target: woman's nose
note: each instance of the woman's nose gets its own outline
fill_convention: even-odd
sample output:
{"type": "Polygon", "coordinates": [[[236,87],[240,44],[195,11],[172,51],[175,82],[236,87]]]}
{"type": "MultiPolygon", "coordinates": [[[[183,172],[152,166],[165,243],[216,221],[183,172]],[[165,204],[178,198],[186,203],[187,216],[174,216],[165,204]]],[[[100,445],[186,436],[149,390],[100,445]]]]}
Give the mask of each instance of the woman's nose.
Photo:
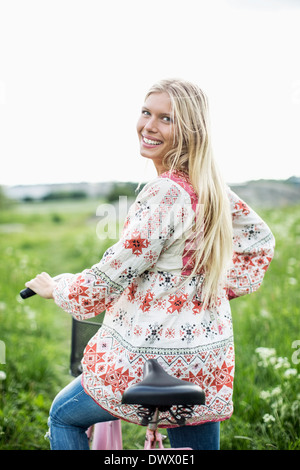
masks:
{"type": "Polygon", "coordinates": [[[150,117],[147,121],[144,127],[146,130],[154,132],[157,132],[157,125],[155,117],[150,117]]]}

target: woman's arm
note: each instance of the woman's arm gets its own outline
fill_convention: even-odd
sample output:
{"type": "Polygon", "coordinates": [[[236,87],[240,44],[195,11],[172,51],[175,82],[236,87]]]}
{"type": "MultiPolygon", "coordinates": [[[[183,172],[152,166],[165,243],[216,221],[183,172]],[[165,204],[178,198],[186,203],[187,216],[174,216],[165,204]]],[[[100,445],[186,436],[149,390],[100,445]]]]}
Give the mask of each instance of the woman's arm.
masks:
{"type": "Polygon", "coordinates": [[[275,240],[273,235],[267,224],[243,201],[232,191],[228,191],[231,205],[233,225],[233,257],[231,265],[227,273],[227,286],[228,298],[230,299],[256,291],[261,285],[265,274],[270,264],[274,254],[275,240]]]}

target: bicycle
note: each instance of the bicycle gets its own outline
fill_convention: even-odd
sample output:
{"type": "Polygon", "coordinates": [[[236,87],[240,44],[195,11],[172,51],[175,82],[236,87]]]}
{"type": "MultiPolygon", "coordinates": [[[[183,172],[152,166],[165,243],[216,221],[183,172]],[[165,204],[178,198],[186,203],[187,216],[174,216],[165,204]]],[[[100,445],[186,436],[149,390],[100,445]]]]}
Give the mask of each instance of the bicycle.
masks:
{"type": "MultiPolygon", "coordinates": [[[[150,359],[145,362],[143,378],[140,382],[126,389],[122,397],[122,404],[138,405],[138,415],[141,419],[140,425],[147,427],[145,437],[144,450],[164,450],[163,441],[165,437],[158,430],[160,419],[160,413],[168,411],[171,417],[169,424],[183,426],[192,413],[194,405],[205,405],[205,395],[202,389],[197,385],[171,376],[162,368],[156,359],[150,359]]],[[[99,329],[103,320],[104,313],[95,317],[96,321],[72,319],[70,366],[70,374],[75,378],[82,373],[81,363],[84,349],[90,339],[99,329]]],[[[121,420],[114,420],[107,422],[95,424],[87,430],[91,450],[123,450],[121,420]]],[[[35,294],[31,289],[27,288],[20,292],[21,297],[25,299],[35,294]]],[[[175,450],[193,450],[188,447],[175,450]]]]}

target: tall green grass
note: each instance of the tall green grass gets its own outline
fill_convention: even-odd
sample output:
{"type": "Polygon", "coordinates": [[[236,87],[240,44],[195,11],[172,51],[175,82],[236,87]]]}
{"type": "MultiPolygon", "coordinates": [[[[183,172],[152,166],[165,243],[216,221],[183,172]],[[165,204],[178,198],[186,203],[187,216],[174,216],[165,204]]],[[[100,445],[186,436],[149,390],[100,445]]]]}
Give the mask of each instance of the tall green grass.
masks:
{"type": "MultiPolygon", "coordinates": [[[[21,300],[18,293],[24,287],[24,282],[44,270],[53,275],[62,272],[78,272],[97,261],[112,241],[100,241],[96,235],[97,220],[94,216],[99,202],[88,200],[83,202],[65,203],[21,204],[0,213],[0,244],[1,254],[0,277],[0,339],[5,346],[5,364],[0,364],[0,449],[49,449],[49,443],[44,438],[47,428],[48,411],[55,394],[70,381],[69,366],[71,318],[50,301],[44,300],[36,296],[25,301],[21,300]]],[[[234,322],[236,357],[236,376],[234,392],[235,411],[231,419],[221,424],[221,449],[299,449],[299,364],[300,356],[298,343],[300,339],[299,318],[300,294],[299,290],[300,206],[260,212],[273,231],[277,243],[275,256],[261,289],[253,295],[233,300],[231,304],[234,322]]],[[[124,449],[142,449],[146,429],[123,422],[124,449]]]]}

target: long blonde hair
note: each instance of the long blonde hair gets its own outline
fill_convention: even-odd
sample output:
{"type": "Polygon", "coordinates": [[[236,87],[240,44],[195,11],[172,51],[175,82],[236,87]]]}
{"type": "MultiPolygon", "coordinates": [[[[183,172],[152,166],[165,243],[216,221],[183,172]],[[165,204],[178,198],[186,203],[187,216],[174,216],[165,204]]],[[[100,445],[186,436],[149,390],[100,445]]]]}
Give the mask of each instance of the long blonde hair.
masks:
{"type": "Polygon", "coordinates": [[[232,221],[226,187],[217,167],[212,150],[208,101],[206,96],[198,86],[183,80],[175,79],[171,80],[162,80],[151,87],[147,94],[146,98],[152,93],[167,92],[171,98],[173,119],[175,124],[174,147],[164,158],[163,165],[167,170],[180,170],[185,172],[189,175],[189,179],[198,197],[198,202],[194,232],[195,236],[191,253],[193,257],[193,269],[191,275],[202,274],[203,283],[201,287],[202,294],[201,299],[204,304],[211,305],[216,303],[226,269],[232,257],[232,221]]]}

